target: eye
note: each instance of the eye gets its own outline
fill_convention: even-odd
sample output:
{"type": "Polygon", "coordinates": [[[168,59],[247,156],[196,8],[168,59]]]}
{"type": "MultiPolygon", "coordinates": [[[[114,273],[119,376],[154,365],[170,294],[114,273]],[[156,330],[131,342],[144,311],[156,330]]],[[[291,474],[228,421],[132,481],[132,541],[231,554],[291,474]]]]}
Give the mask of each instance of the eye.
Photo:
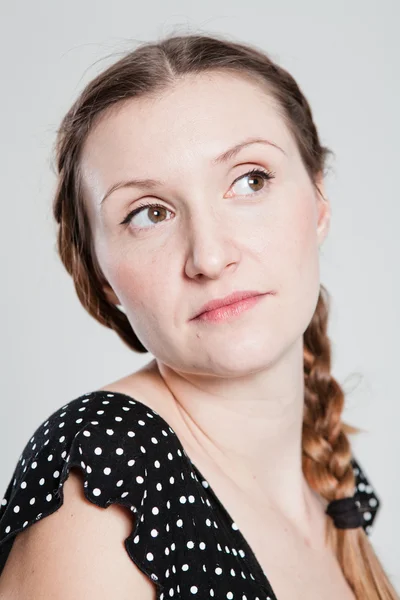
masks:
{"type": "MultiPolygon", "coordinates": [[[[255,195],[261,192],[263,192],[269,182],[275,177],[274,173],[265,169],[255,168],[234,180],[232,187],[236,185],[236,183],[248,180],[247,184],[256,187],[251,191],[254,193],[243,193],[239,192],[238,196],[246,196],[255,195]]],[[[146,212],[153,225],[155,225],[169,219],[163,219],[166,213],[172,213],[166,207],[158,203],[142,203],[130,212],[120,224],[125,225],[133,222],[133,218],[136,216],[146,212]]],[[[150,229],[151,227],[142,226],[136,223],[136,225],[133,229],[137,230],[150,229]]]]}
{"type": "MultiPolygon", "coordinates": [[[[247,178],[250,183],[246,185],[254,185],[256,189],[252,191],[256,193],[263,191],[269,181],[274,178],[274,173],[263,169],[255,168],[250,171],[239,177],[234,181],[233,186],[238,182],[246,181],[247,178]]],[[[243,195],[245,196],[250,195],[245,193],[243,194],[239,193],[239,195],[243,195]]]]}

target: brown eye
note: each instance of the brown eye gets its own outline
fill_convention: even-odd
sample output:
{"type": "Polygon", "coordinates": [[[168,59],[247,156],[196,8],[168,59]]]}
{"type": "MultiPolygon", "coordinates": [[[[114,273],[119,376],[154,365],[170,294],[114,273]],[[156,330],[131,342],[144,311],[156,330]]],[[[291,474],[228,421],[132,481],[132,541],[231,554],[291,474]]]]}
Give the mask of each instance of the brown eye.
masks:
{"type": "Polygon", "coordinates": [[[157,207],[153,205],[153,206],[149,207],[148,210],[147,215],[149,218],[153,223],[157,223],[163,220],[162,218],[167,210],[165,207],[157,207]]]}
{"type": "Polygon", "coordinates": [[[251,171],[241,176],[234,182],[234,186],[241,184],[238,195],[251,195],[251,192],[255,193],[263,191],[263,190],[274,176],[275,175],[271,173],[258,168],[256,168],[251,171]],[[250,192],[247,190],[250,189],[250,192]]]}
{"type": "Polygon", "coordinates": [[[145,203],[140,205],[130,212],[122,222],[121,225],[127,224],[134,221],[134,217],[138,216],[137,221],[134,228],[140,229],[144,229],[148,228],[146,223],[143,224],[139,219],[147,218],[150,222],[150,226],[151,224],[155,225],[159,223],[163,222],[166,213],[171,212],[162,205],[158,204],[145,203]]]}

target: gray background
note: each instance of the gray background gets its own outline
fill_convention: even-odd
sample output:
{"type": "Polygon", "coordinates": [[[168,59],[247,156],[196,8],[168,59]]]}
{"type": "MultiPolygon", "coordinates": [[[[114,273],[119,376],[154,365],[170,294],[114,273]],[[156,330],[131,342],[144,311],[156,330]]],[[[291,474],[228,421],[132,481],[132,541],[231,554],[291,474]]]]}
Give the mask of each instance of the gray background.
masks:
{"type": "Polygon", "coordinates": [[[0,96],[1,220],[1,308],[2,322],[0,344],[1,374],[0,501],[22,450],[38,425],[57,409],[74,398],[132,372],[151,359],[152,355],[134,355],[114,334],[89,317],[79,303],[71,281],[56,255],[51,203],[55,180],[51,167],[51,151],[59,121],[86,82],[138,42],[158,38],[170,32],[222,33],[232,40],[247,41],[261,47],[294,75],[310,102],[322,139],[337,155],[326,183],[332,206],[331,230],[321,252],[321,280],[333,296],[329,329],[333,354],[333,373],[346,392],[345,420],[367,431],[353,437],[354,452],[383,503],[370,540],[396,588],[400,590],[399,385],[399,234],[400,213],[399,206],[399,0],[334,2],[249,0],[245,2],[205,0],[197,5],[186,2],[79,1],[75,0],[7,3],[3,0],[0,10],[1,92],[0,96]]]}

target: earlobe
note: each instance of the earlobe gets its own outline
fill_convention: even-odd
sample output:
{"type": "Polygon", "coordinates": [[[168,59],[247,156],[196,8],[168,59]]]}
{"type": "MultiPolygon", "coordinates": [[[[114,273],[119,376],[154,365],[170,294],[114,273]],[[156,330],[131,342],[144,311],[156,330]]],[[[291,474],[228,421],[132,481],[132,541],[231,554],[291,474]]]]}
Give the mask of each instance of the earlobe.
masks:
{"type": "Polygon", "coordinates": [[[329,230],[331,211],[330,202],[326,196],[323,178],[321,176],[316,183],[317,191],[317,207],[318,215],[317,230],[319,241],[320,246],[326,238],[329,230]]]}
{"type": "Polygon", "coordinates": [[[330,204],[329,200],[325,198],[323,199],[321,198],[318,203],[318,220],[317,231],[320,245],[324,242],[327,236],[329,229],[331,213],[330,208],[330,204]]]}

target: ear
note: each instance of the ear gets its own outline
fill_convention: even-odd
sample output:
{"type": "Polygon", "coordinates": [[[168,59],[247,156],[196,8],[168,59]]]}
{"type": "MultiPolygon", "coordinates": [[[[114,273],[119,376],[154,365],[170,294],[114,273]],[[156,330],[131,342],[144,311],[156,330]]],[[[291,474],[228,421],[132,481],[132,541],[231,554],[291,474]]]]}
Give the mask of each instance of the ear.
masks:
{"type": "Polygon", "coordinates": [[[317,188],[316,198],[317,206],[317,226],[318,244],[320,247],[325,240],[327,236],[329,230],[331,214],[331,207],[330,202],[326,196],[323,176],[321,173],[317,178],[315,184],[317,188]]]}

